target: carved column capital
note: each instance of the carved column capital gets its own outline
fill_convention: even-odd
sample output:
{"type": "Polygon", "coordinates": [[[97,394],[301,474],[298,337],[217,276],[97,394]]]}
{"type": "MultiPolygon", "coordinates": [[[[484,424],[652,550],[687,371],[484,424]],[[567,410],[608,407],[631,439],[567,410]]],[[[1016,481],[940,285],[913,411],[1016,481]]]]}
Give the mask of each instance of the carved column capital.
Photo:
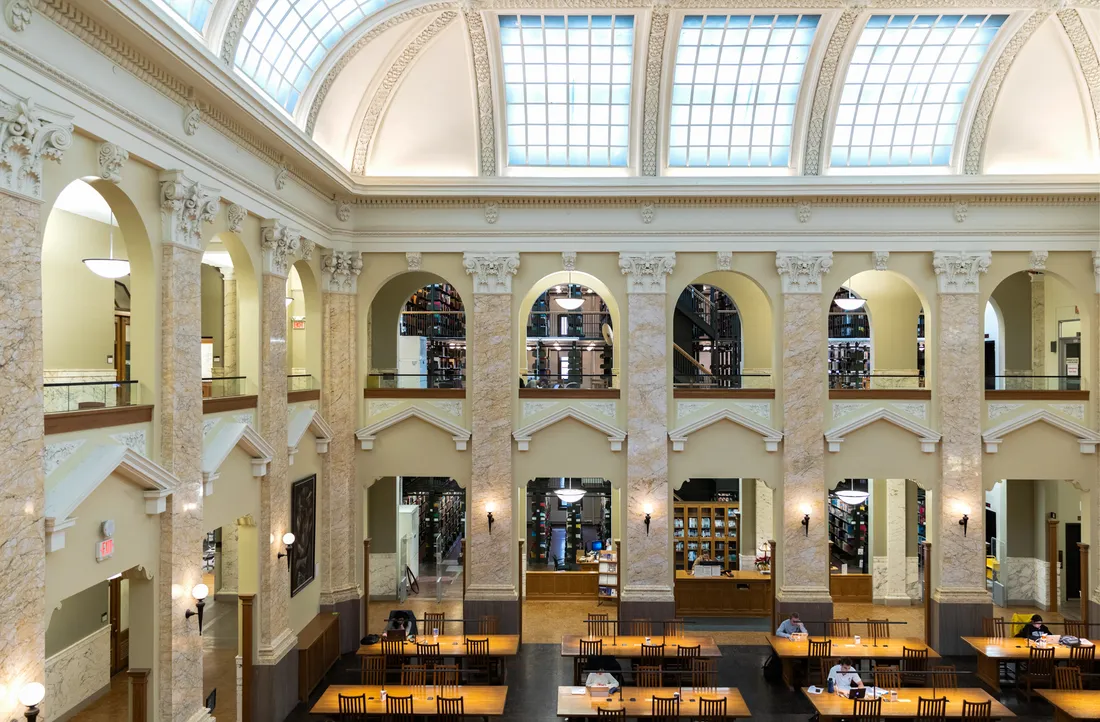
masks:
{"type": "Polygon", "coordinates": [[[619,264],[622,273],[628,276],[627,293],[666,293],[666,278],[673,271],[676,261],[675,252],[660,252],[658,253],[620,253],[619,264]]]}
{"type": "Polygon", "coordinates": [[[357,280],[363,268],[363,261],[360,253],[351,251],[333,251],[322,255],[321,267],[323,292],[330,293],[355,294],[357,290],[357,280]]]}
{"type": "Polygon", "coordinates": [[[38,108],[31,99],[0,98],[0,189],[41,200],[43,160],[60,161],[66,150],[72,145],[72,117],[38,108]]]}
{"type": "Polygon", "coordinates": [[[161,186],[160,191],[162,230],[162,242],[198,250],[202,249],[202,223],[212,223],[218,211],[220,190],[202,185],[189,179],[182,170],[163,171],[159,177],[161,186]]]}
{"type": "Polygon", "coordinates": [[[957,252],[935,251],[932,265],[937,276],[940,294],[949,294],[978,293],[978,280],[980,275],[987,272],[991,264],[991,251],[975,252],[957,252]]]}
{"type": "Polygon", "coordinates": [[[782,281],[782,293],[787,294],[811,294],[822,293],[822,278],[830,270],[832,263],[832,252],[814,253],[786,252],[779,251],[776,255],[776,266],[782,281]]]}
{"type": "Polygon", "coordinates": [[[517,273],[520,261],[519,253],[494,254],[490,253],[475,253],[465,252],[463,258],[463,263],[467,274],[474,276],[474,292],[490,294],[510,294],[512,277],[517,273]]]}
{"type": "Polygon", "coordinates": [[[263,254],[263,273],[284,277],[288,275],[293,256],[298,252],[301,244],[301,236],[299,232],[289,228],[283,223],[276,219],[267,219],[261,226],[261,246],[263,254]]]}

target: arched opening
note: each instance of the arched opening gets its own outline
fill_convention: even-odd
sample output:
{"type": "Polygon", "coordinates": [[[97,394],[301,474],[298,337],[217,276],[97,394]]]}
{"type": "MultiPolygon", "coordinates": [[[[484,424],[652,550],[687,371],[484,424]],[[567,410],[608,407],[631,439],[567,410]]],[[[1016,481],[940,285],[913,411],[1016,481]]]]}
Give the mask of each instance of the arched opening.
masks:
{"type": "Polygon", "coordinates": [[[527,318],[525,347],[526,351],[526,377],[520,382],[529,387],[542,388],[612,388],[614,384],[614,324],[609,306],[598,292],[589,286],[567,279],[565,283],[556,284],[544,291],[534,300],[527,318]]]}
{"type": "Polygon", "coordinates": [[[206,242],[203,255],[202,284],[202,318],[204,345],[213,340],[212,348],[204,353],[203,383],[205,396],[227,396],[255,393],[255,380],[259,378],[259,339],[260,333],[259,288],[253,256],[237,234],[227,231],[215,235],[206,242]]]}
{"type": "Polygon", "coordinates": [[[290,267],[287,282],[287,375],[288,391],[301,391],[319,388],[321,361],[321,314],[318,284],[312,269],[305,261],[298,261],[290,267]]]}
{"type": "Polygon", "coordinates": [[[732,297],[718,286],[702,283],[687,285],[678,298],[675,308],[673,328],[674,383],[684,386],[704,386],[720,388],[741,388],[744,382],[741,377],[742,363],[742,323],[738,308],[732,297]]]}

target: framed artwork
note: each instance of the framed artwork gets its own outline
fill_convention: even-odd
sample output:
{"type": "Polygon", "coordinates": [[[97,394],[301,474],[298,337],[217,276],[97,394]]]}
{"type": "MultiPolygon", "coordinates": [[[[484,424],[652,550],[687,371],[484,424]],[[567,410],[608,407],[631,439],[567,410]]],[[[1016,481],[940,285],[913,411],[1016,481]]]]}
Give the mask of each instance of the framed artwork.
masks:
{"type": "Polygon", "coordinates": [[[291,553],[291,593],[292,597],[309,585],[315,578],[316,522],[316,474],[292,483],[291,494],[291,531],[296,538],[291,553]]]}

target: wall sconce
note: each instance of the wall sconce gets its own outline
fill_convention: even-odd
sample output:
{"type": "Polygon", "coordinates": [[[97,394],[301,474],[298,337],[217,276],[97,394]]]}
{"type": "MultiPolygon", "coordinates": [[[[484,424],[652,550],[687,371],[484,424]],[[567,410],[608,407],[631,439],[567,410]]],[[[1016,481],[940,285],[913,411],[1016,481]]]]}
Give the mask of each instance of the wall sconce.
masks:
{"type": "Polygon", "coordinates": [[[198,616],[198,630],[201,637],[202,632],[203,616],[205,603],[204,601],[210,592],[206,584],[201,583],[194,586],[192,590],[192,596],[196,601],[196,609],[192,609],[188,608],[185,612],[185,619],[189,619],[193,616],[198,616]]]}
{"type": "Polygon", "coordinates": [[[653,508],[651,504],[644,504],[643,510],[645,514],[644,521],[647,536],[649,536],[651,520],[651,516],[653,508]]]}
{"type": "Polygon", "coordinates": [[[966,506],[960,506],[958,510],[962,512],[962,516],[959,521],[959,525],[963,527],[964,537],[966,537],[969,518],[969,513],[970,509],[966,506]]]}
{"type": "Polygon", "coordinates": [[[280,558],[287,557],[288,571],[291,566],[291,554],[295,539],[294,533],[286,532],[282,537],[282,541],[285,547],[285,553],[278,553],[277,558],[282,559],[280,558]]]}
{"type": "Polygon", "coordinates": [[[495,507],[494,503],[488,503],[486,506],[487,518],[489,535],[491,536],[493,523],[494,523],[494,517],[493,515],[495,507]]]}
{"type": "Polygon", "coordinates": [[[801,523],[804,528],[805,536],[808,537],[808,529],[810,520],[810,516],[811,508],[808,504],[805,504],[800,508],[804,515],[801,523]]]}
{"type": "Polygon", "coordinates": [[[35,682],[30,682],[23,685],[18,696],[19,702],[27,708],[24,714],[26,720],[31,721],[36,720],[40,712],[38,705],[43,701],[45,694],[45,688],[41,683],[35,682]]]}

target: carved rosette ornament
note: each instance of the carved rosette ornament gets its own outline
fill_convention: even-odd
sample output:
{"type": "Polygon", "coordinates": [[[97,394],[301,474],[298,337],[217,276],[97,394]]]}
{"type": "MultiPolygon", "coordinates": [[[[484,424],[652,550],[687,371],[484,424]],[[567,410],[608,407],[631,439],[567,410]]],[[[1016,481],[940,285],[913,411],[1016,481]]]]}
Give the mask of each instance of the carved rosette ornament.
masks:
{"type": "Polygon", "coordinates": [[[655,204],[651,202],[644,202],[640,204],[640,211],[641,219],[644,224],[651,224],[655,217],[655,204]]]}
{"type": "Polygon", "coordinates": [[[954,218],[957,223],[962,223],[967,219],[969,208],[967,200],[958,200],[954,205],[954,218]]]}
{"type": "Polygon", "coordinates": [[[301,241],[300,233],[290,229],[279,220],[269,219],[261,227],[261,244],[264,261],[264,273],[284,277],[288,275],[290,260],[299,249],[301,241]]]}
{"type": "Polygon", "coordinates": [[[191,136],[195,135],[202,119],[202,113],[200,105],[195,100],[190,100],[185,109],[183,124],[184,131],[187,136],[191,136]]]}
{"type": "Polygon", "coordinates": [[[107,181],[117,184],[121,183],[121,171],[129,157],[128,152],[116,143],[105,142],[99,145],[98,155],[99,177],[107,181]]]}
{"type": "Polygon", "coordinates": [[[11,103],[0,101],[0,189],[35,198],[41,199],[42,165],[44,160],[60,161],[72,142],[72,125],[70,117],[37,108],[33,101],[18,99],[11,103]]]}
{"type": "Polygon", "coordinates": [[[871,253],[873,257],[874,270],[879,271],[884,271],[888,269],[888,265],[890,253],[887,251],[875,251],[871,253]]]}
{"type": "Polygon", "coordinates": [[[474,276],[474,292],[490,294],[510,294],[512,277],[517,273],[520,261],[518,253],[497,254],[489,253],[474,253],[466,252],[463,256],[463,264],[467,274],[474,276]]]}
{"type": "Polygon", "coordinates": [[[163,242],[199,250],[202,246],[202,223],[213,223],[219,207],[219,190],[201,185],[188,179],[183,171],[163,171],[159,177],[161,184],[161,210],[163,242]]]}
{"type": "Polygon", "coordinates": [[[801,294],[822,293],[822,277],[830,270],[832,263],[832,252],[814,253],[776,252],[776,266],[782,280],[782,293],[787,294],[801,294]]]}
{"type": "Polygon", "coordinates": [[[335,209],[336,215],[340,222],[347,222],[351,216],[351,204],[346,201],[337,201],[335,209]]]}
{"type": "Polygon", "coordinates": [[[422,265],[422,254],[419,252],[406,252],[407,267],[409,272],[417,272],[421,271],[422,265]]]}
{"type": "Polygon", "coordinates": [[[661,252],[657,253],[620,253],[619,264],[621,272],[628,277],[627,293],[666,293],[666,277],[673,271],[676,261],[675,252],[661,252]]]}
{"type": "Polygon", "coordinates": [[[933,267],[938,279],[939,291],[942,294],[978,293],[979,288],[978,283],[979,276],[987,272],[991,265],[991,252],[956,252],[938,251],[934,253],[933,267]]]}
{"type": "Polygon", "coordinates": [[[732,271],[732,265],[733,255],[731,251],[718,251],[716,255],[717,261],[717,270],[722,271],[732,271]]]}
{"type": "Polygon", "coordinates": [[[1045,270],[1049,252],[1045,250],[1038,250],[1036,251],[1031,251],[1029,258],[1029,266],[1031,271],[1039,272],[1045,270]]]}
{"type": "Polygon", "coordinates": [[[237,204],[231,204],[227,210],[227,217],[228,229],[232,232],[240,234],[243,228],[243,223],[247,215],[246,210],[241,206],[237,204]]]}
{"type": "Polygon", "coordinates": [[[571,272],[576,270],[577,253],[574,251],[563,251],[562,255],[563,271],[571,272]]]}
{"type": "Polygon", "coordinates": [[[323,255],[321,265],[323,285],[323,290],[328,293],[356,294],[357,290],[357,280],[363,268],[363,261],[360,253],[351,251],[334,251],[323,255]]]}
{"type": "Polygon", "coordinates": [[[485,203],[484,212],[485,221],[489,224],[494,224],[499,220],[500,202],[495,201],[485,203]]]}

